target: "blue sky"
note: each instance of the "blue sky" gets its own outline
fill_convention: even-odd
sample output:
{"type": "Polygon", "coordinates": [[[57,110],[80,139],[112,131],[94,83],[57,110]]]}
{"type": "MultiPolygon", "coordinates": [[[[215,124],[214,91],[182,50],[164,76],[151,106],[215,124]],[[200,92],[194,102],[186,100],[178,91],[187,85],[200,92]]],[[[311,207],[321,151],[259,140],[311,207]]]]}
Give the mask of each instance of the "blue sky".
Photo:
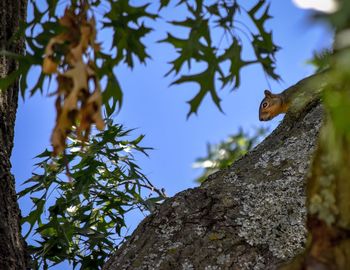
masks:
{"type": "MultiPolygon", "coordinates": [[[[124,94],[124,102],[121,112],[115,116],[116,121],[123,124],[128,128],[137,128],[133,134],[145,134],[144,146],[154,147],[149,158],[138,156],[138,163],[154,185],[160,188],[165,188],[167,195],[172,196],[178,192],[197,185],[193,180],[201,172],[191,167],[196,158],[206,155],[206,142],[217,143],[236,131],[241,127],[248,131],[252,131],[254,127],[270,127],[271,132],[281,120],[282,115],[272,121],[263,123],[258,121],[258,108],[263,95],[263,90],[271,87],[273,92],[279,92],[306,76],[311,74],[313,69],[305,62],[312,57],[312,51],[331,46],[332,40],[329,30],[323,25],[311,23],[308,19],[308,11],[298,9],[289,1],[272,1],[271,12],[274,18],[269,21],[268,27],[272,29],[275,40],[282,48],[277,54],[277,72],[282,76],[283,82],[277,83],[271,80],[267,81],[259,66],[249,66],[242,71],[241,86],[237,91],[231,92],[225,90],[220,92],[224,114],[218,111],[208,96],[199,109],[198,116],[191,116],[187,121],[186,116],[189,109],[187,102],[199,89],[194,83],[168,87],[174,77],[164,78],[164,74],[169,70],[168,62],[175,57],[173,48],[165,44],[157,44],[156,41],[164,37],[168,26],[163,23],[152,23],[157,31],[145,39],[151,59],[146,66],[138,65],[131,71],[122,65],[116,69],[124,94]]],[[[19,101],[15,132],[15,142],[12,158],[12,171],[15,176],[17,191],[21,190],[21,183],[30,177],[33,170],[34,157],[50,145],[50,135],[55,121],[54,99],[36,93],[34,97],[19,101]]],[[[181,12],[169,8],[163,15],[167,19],[177,19],[181,12]]],[[[31,209],[30,200],[21,199],[19,203],[24,215],[31,209]]],[[[128,217],[129,224],[134,228],[142,216],[137,215],[128,217]]],[[[100,40],[109,42],[109,34],[99,36],[100,40]]],[[[251,0],[246,5],[256,2],[251,0]]]]}

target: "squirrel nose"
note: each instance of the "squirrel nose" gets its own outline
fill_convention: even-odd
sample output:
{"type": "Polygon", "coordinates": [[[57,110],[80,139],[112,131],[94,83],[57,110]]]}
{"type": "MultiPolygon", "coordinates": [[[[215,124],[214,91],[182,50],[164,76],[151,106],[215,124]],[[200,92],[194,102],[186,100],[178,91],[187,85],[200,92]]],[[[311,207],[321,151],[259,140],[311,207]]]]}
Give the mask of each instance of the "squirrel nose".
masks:
{"type": "Polygon", "coordinates": [[[265,115],[266,116],[262,115],[259,115],[259,120],[262,121],[266,121],[270,120],[270,117],[265,115]]]}

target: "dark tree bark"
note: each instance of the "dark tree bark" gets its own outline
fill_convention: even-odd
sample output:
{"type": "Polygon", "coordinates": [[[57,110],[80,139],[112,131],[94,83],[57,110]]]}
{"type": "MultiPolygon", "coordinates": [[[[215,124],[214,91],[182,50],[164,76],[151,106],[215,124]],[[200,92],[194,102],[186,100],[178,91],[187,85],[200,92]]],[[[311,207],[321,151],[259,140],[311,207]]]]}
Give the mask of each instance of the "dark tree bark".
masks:
{"type": "Polygon", "coordinates": [[[237,161],[228,169],[212,175],[200,187],[186,190],[167,200],[153,213],[143,221],[125,244],[121,246],[104,266],[104,270],[131,269],[137,270],[146,269],[261,269],[275,269],[302,251],[304,247],[306,231],[305,226],[306,213],[305,202],[305,179],[309,169],[310,159],[314,151],[323,115],[322,106],[317,102],[313,102],[297,115],[287,115],[278,128],[252,151],[237,161]]]}
{"type": "MultiPolygon", "coordinates": [[[[18,89],[18,81],[7,89],[0,89],[0,177],[1,181],[0,188],[0,269],[8,270],[15,269],[26,269],[26,260],[25,243],[21,236],[20,217],[20,213],[17,201],[14,178],[10,171],[11,167],[10,158],[13,146],[14,132],[14,126],[16,115],[19,87],[18,89]]],[[[16,40],[9,45],[9,40],[18,29],[19,25],[19,20],[24,20],[26,13],[26,0],[0,0],[0,39],[1,49],[18,53],[23,53],[24,49],[24,45],[23,40],[16,40]]],[[[0,55],[0,74],[1,78],[5,77],[17,68],[18,63],[13,60],[0,55]]]]}

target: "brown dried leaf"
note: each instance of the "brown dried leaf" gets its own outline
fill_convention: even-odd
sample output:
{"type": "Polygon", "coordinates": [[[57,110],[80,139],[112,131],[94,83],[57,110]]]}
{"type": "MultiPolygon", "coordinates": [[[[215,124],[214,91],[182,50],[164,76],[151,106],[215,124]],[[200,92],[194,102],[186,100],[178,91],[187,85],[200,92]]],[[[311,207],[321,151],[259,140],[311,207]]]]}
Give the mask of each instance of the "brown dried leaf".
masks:
{"type": "Polygon", "coordinates": [[[53,46],[58,43],[60,44],[64,42],[64,40],[61,35],[60,35],[50,39],[45,49],[45,57],[43,63],[42,69],[44,73],[48,74],[52,74],[57,72],[58,63],[54,61],[53,57],[54,53],[53,46]]]}
{"type": "Polygon", "coordinates": [[[104,128],[104,122],[101,113],[102,98],[100,93],[98,92],[100,91],[95,91],[89,98],[87,102],[83,107],[81,110],[80,115],[80,124],[79,129],[83,131],[93,124],[96,124],[96,126],[99,130],[103,130],[104,128]]]}
{"type": "Polygon", "coordinates": [[[52,74],[56,72],[57,72],[57,70],[58,64],[51,59],[53,58],[49,56],[44,58],[42,70],[45,74],[52,74]]]}
{"type": "Polygon", "coordinates": [[[72,89],[74,84],[72,79],[65,76],[61,74],[58,74],[57,78],[58,86],[59,84],[58,92],[55,93],[59,95],[64,95],[65,98],[69,93],[70,93],[72,89]]]}
{"type": "Polygon", "coordinates": [[[101,43],[94,43],[93,48],[95,52],[99,52],[101,49],[101,43]]]}
{"type": "Polygon", "coordinates": [[[95,51],[100,50],[100,45],[95,41],[96,35],[95,21],[94,18],[87,20],[86,11],[82,6],[79,14],[75,14],[72,9],[66,9],[64,15],[60,20],[60,24],[66,28],[66,31],[52,38],[49,42],[45,49],[45,57],[43,67],[44,71],[52,73],[58,72],[57,67],[59,63],[56,63],[52,60],[55,53],[55,44],[69,44],[64,56],[63,63],[68,63],[68,65],[62,65],[62,69],[66,69],[66,71],[58,74],[57,78],[58,86],[56,104],[56,109],[57,113],[56,124],[51,137],[55,155],[61,153],[65,148],[65,143],[67,136],[73,131],[73,126],[77,126],[77,132],[78,136],[83,142],[87,140],[93,123],[98,129],[103,130],[104,126],[104,122],[101,114],[102,100],[98,79],[94,71],[95,67],[92,60],[88,63],[84,63],[84,54],[86,54],[89,46],[95,51]],[[95,84],[95,88],[92,94],[89,88],[89,80],[93,80],[95,84]]]}
{"type": "Polygon", "coordinates": [[[66,100],[65,103],[68,106],[67,109],[74,108],[76,108],[79,94],[80,91],[87,91],[88,89],[88,82],[89,76],[93,75],[94,73],[92,69],[84,63],[80,61],[76,63],[75,67],[65,72],[62,76],[72,79],[73,83],[73,87],[66,100]]]}
{"type": "Polygon", "coordinates": [[[63,16],[59,20],[60,25],[61,25],[67,28],[72,28],[76,26],[75,19],[76,21],[76,17],[74,13],[71,9],[67,8],[66,8],[63,16]]]}
{"type": "Polygon", "coordinates": [[[57,155],[63,152],[65,148],[65,138],[66,140],[65,132],[60,129],[60,128],[56,126],[53,131],[51,138],[51,142],[53,146],[53,154],[56,155],[57,155]]]}
{"type": "Polygon", "coordinates": [[[87,25],[82,25],[80,28],[80,38],[79,42],[76,46],[71,48],[69,54],[69,63],[73,65],[78,61],[82,61],[83,54],[87,49],[88,48],[92,33],[92,30],[90,25],[86,24],[87,25]]]}

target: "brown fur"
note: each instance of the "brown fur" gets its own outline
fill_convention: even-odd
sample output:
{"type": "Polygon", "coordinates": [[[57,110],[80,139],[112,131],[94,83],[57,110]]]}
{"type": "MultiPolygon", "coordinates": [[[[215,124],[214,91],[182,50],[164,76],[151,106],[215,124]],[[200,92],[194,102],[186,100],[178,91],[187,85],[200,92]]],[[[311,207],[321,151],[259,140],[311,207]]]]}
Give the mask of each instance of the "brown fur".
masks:
{"type": "Polygon", "coordinates": [[[266,90],[264,91],[265,97],[262,101],[259,108],[259,120],[262,121],[268,121],[275,117],[276,116],[282,113],[286,113],[288,109],[289,105],[289,104],[285,99],[282,94],[274,94],[269,91],[270,90],[266,90]]]}

